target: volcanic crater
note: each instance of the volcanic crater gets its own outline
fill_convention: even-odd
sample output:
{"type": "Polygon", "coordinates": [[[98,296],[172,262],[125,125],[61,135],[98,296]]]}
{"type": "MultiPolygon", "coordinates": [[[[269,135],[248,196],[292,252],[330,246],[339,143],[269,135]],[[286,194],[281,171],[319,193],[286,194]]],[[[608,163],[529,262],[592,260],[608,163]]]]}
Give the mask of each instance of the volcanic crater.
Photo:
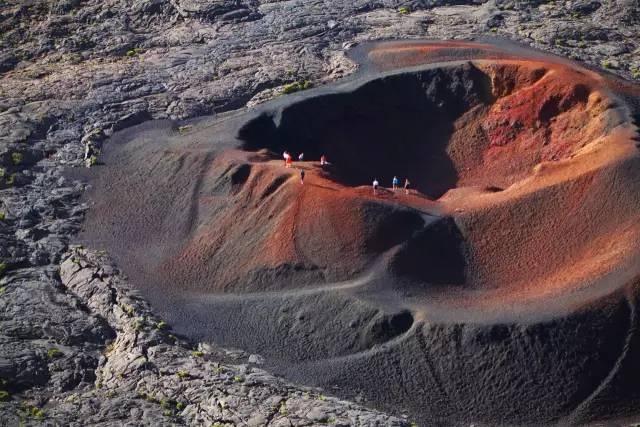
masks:
{"type": "Polygon", "coordinates": [[[640,155],[637,146],[638,88],[574,63],[520,47],[464,42],[386,42],[363,46],[355,53],[362,71],[346,80],[277,99],[250,110],[225,113],[180,127],[170,121],[151,122],[115,134],[105,149],[103,166],[91,171],[90,209],[80,241],[109,250],[137,286],[179,333],[265,355],[269,366],[291,380],[329,388],[348,398],[359,394],[375,406],[404,413],[430,424],[579,423],[634,415],[640,395],[640,377],[629,362],[640,354],[635,311],[640,270],[640,155]],[[370,188],[374,178],[390,188],[393,176],[411,181],[410,191],[370,188]],[[286,150],[305,159],[286,169],[281,154],[286,150]],[[304,184],[300,183],[299,169],[306,171],[304,184]],[[318,164],[324,154],[330,164],[318,164]]]}

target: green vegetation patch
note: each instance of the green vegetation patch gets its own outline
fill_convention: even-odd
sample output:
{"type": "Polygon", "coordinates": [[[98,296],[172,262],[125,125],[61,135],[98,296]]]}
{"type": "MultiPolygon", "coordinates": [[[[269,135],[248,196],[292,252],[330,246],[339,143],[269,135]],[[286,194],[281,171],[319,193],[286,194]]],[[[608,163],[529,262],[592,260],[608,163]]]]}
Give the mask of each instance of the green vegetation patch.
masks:
{"type": "Polygon", "coordinates": [[[126,56],[129,57],[135,57],[139,55],[140,54],[144,53],[144,49],[140,48],[135,48],[130,50],[129,49],[126,53],[126,56]]]}
{"type": "Polygon", "coordinates": [[[134,313],[134,309],[132,306],[122,303],[119,306],[123,312],[124,312],[130,317],[132,317],[134,313]]]}
{"type": "Polygon", "coordinates": [[[614,63],[609,60],[603,60],[601,63],[602,66],[607,69],[616,69],[617,67],[614,63]]]}
{"type": "Polygon", "coordinates": [[[174,401],[170,399],[163,399],[162,401],[161,399],[160,406],[164,409],[173,409],[173,408],[175,405],[175,401],[174,401]]]}
{"type": "Polygon", "coordinates": [[[283,94],[289,94],[308,89],[312,87],[313,86],[311,82],[307,80],[303,81],[301,81],[288,84],[284,86],[282,90],[283,94]]]}
{"type": "Polygon", "coordinates": [[[63,356],[63,353],[57,348],[51,348],[47,350],[47,355],[49,359],[53,359],[58,358],[63,356]]]}
{"type": "Polygon", "coordinates": [[[139,331],[143,329],[144,327],[144,321],[140,320],[135,320],[133,327],[135,331],[139,331]]]}
{"type": "Polygon", "coordinates": [[[156,328],[159,330],[164,330],[169,329],[169,325],[164,321],[161,321],[156,324],[156,328]]]}
{"type": "Polygon", "coordinates": [[[285,402],[282,402],[280,405],[279,409],[278,411],[281,416],[287,416],[288,414],[288,410],[285,402]]]}
{"type": "Polygon", "coordinates": [[[23,407],[26,414],[28,416],[38,420],[41,420],[45,418],[45,413],[42,409],[35,406],[25,406],[27,407],[23,407]]]}
{"type": "Polygon", "coordinates": [[[13,152],[11,155],[12,163],[16,166],[20,165],[23,162],[24,158],[22,153],[18,152],[13,152]]]}

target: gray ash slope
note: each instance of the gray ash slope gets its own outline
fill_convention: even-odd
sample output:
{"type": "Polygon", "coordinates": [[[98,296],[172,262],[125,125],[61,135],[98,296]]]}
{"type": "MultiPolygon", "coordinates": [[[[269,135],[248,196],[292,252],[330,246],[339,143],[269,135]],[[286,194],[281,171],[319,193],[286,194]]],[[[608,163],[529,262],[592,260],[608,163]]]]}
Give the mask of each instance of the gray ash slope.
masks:
{"type": "MultiPolygon", "coordinates": [[[[8,1],[0,5],[0,213],[0,261],[2,265],[0,288],[0,390],[9,392],[9,402],[0,402],[0,420],[7,425],[22,419],[35,424],[41,415],[51,424],[116,423],[157,424],[189,422],[192,418],[164,418],[160,403],[139,398],[131,385],[145,370],[140,367],[127,372],[127,381],[115,374],[102,392],[96,388],[100,362],[111,358],[104,352],[119,325],[90,303],[88,297],[63,285],[57,272],[70,238],[79,228],[85,208],[78,200],[84,186],[62,177],[64,166],[81,164],[83,135],[101,139],[105,134],[153,118],[183,119],[230,109],[278,94],[281,84],[307,79],[319,83],[352,72],[352,66],[342,55],[343,44],[383,38],[468,38],[478,34],[500,35],[606,68],[627,77],[638,78],[638,1],[572,1],[561,3],[495,1],[486,3],[406,2],[411,14],[397,12],[404,2],[306,2],[293,5],[289,2],[125,1],[8,1]],[[48,357],[52,347],[61,350],[63,357],[48,357]],[[130,391],[116,396],[120,386],[130,391]]],[[[132,360],[139,356],[133,350],[111,356],[113,362],[132,360]]],[[[239,411],[239,422],[247,420],[245,412],[239,411]]]]}

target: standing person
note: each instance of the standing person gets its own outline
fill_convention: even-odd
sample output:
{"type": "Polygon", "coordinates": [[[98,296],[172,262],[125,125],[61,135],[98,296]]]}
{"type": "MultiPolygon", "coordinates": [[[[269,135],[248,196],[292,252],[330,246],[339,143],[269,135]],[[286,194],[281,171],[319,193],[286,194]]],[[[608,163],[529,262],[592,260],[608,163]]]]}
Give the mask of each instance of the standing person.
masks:
{"type": "Polygon", "coordinates": [[[300,153],[298,157],[298,159],[301,163],[303,161],[304,157],[304,153],[300,153]]]}
{"type": "Polygon", "coordinates": [[[394,175],[392,182],[392,186],[394,193],[399,185],[399,180],[396,175],[395,177],[394,175]]]}
{"type": "Polygon", "coordinates": [[[300,181],[303,186],[304,183],[305,173],[304,169],[300,169],[300,181]]]}
{"type": "Polygon", "coordinates": [[[377,191],[379,186],[379,183],[377,179],[374,179],[373,184],[372,182],[373,190],[373,194],[376,195],[377,195],[377,191]]]}
{"type": "Polygon", "coordinates": [[[324,154],[322,155],[321,156],[320,161],[320,165],[323,166],[327,164],[326,158],[324,154]]]}
{"type": "Polygon", "coordinates": [[[404,186],[405,194],[409,195],[409,187],[410,183],[408,179],[406,178],[405,177],[404,186]]]}
{"type": "Polygon", "coordinates": [[[288,151],[284,151],[283,156],[285,164],[285,168],[287,165],[288,161],[290,158],[290,153],[289,155],[288,151]]]}
{"type": "Polygon", "coordinates": [[[292,158],[289,154],[285,161],[285,167],[290,168],[292,165],[292,158]]]}

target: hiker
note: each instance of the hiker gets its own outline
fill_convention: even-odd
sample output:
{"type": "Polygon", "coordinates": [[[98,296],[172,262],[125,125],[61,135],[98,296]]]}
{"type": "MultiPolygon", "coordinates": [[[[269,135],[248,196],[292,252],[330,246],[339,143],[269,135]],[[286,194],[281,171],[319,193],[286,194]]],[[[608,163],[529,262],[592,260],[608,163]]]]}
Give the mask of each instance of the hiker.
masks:
{"type": "Polygon", "coordinates": [[[409,187],[410,183],[408,179],[406,178],[405,177],[404,186],[405,194],[409,195],[409,187]]]}
{"type": "Polygon", "coordinates": [[[300,169],[300,180],[301,184],[304,184],[305,171],[302,169],[300,169]]]}
{"type": "Polygon", "coordinates": [[[395,177],[394,175],[392,182],[392,186],[394,193],[399,185],[399,180],[396,175],[395,177]]]}
{"type": "Polygon", "coordinates": [[[304,153],[300,153],[298,157],[298,159],[301,163],[303,161],[304,157],[304,153]]]}
{"type": "Polygon", "coordinates": [[[320,161],[320,165],[323,166],[327,164],[328,164],[326,160],[326,158],[324,154],[322,155],[321,156],[320,161]]]}
{"type": "Polygon", "coordinates": [[[377,195],[377,191],[379,186],[379,183],[377,179],[374,179],[373,184],[373,194],[376,195],[377,195]]]}

